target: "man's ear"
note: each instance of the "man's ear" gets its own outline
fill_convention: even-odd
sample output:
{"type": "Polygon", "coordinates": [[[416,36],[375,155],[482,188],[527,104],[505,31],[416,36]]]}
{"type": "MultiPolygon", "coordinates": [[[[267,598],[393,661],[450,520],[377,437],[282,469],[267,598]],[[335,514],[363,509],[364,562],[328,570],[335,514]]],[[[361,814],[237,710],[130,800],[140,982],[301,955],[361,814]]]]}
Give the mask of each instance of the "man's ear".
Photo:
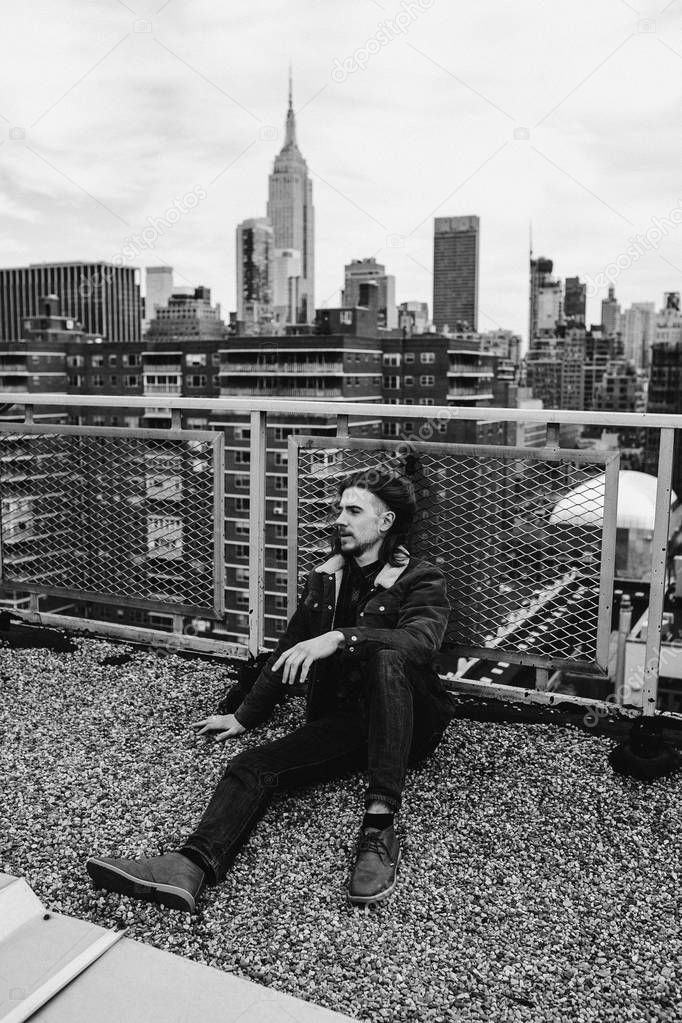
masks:
{"type": "Polygon", "coordinates": [[[386,532],[390,529],[392,525],[395,520],[395,513],[389,510],[383,514],[384,521],[389,518],[388,525],[380,527],[380,532],[386,532]]]}

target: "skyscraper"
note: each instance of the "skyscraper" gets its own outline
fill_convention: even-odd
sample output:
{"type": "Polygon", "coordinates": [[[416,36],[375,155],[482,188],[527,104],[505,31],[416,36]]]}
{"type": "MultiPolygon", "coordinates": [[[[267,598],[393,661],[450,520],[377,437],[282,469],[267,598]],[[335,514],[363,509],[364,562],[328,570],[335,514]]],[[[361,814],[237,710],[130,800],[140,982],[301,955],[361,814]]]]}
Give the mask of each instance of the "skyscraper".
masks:
{"type": "Polygon", "coordinates": [[[530,262],[529,342],[538,337],[554,336],[558,324],[563,322],[563,298],[561,281],[552,277],[553,261],[542,256],[534,259],[531,251],[530,262]]]}
{"type": "Polygon", "coordinates": [[[245,334],[258,333],[261,326],[270,321],[272,317],[271,305],[272,299],[271,263],[273,244],[273,230],[268,218],[254,218],[243,221],[237,228],[237,251],[236,255],[237,277],[237,318],[240,332],[245,334]]]}
{"type": "Polygon", "coordinates": [[[564,315],[567,322],[574,327],[584,327],[586,322],[586,285],[580,281],[579,277],[566,277],[565,282],[564,315]]]}
{"type": "Polygon", "coordinates": [[[601,307],[602,312],[601,317],[602,330],[606,335],[613,336],[621,330],[621,311],[620,306],[616,299],[614,286],[609,286],[607,299],[602,300],[601,307]]]}
{"type": "Polygon", "coordinates": [[[166,306],[173,291],[173,267],[165,266],[147,267],[145,273],[146,292],[145,297],[145,313],[143,325],[145,331],[150,323],[154,318],[157,308],[166,306]]]}
{"type": "Polygon", "coordinates": [[[307,164],[298,147],[290,76],[289,89],[289,103],[286,121],[285,142],[274,163],[273,171],[269,179],[269,194],[267,206],[267,216],[274,231],[274,245],[276,249],[299,252],[301,261],[301,272],[296,323],[313,323],[315,316],[314,285],[314,212],[312,194],[312,183],[308,176],[307,164]]]}
{"type": "Polygon", "coordinates": [[[452,331],[464,329],[464,323],[472,330],[477,330],[479,247],[480,221],[479,216],[435,217],[434,226],[434,322],[437,331],[442,331],[446,326],[452,331]]]}
{"type": "Polygon", "coordinates": [[[139,280],[139,269],[101,262],[91,263],[77,262],[49,264],[32,264],[27,267],[0,269],[0,340],[17,340],[22,338],[24,319],[38,315],[40,297],[57,294],[61,303],[61,315],[80,323],[85,332],[113,341],[133,341],[141,339],[141,304],[139,280]]]}

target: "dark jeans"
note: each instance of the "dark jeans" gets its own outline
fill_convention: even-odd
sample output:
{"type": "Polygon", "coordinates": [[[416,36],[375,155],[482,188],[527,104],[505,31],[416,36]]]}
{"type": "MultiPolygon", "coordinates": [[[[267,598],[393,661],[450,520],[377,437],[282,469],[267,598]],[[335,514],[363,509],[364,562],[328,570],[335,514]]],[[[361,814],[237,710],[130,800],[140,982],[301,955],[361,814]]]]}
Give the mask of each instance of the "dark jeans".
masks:
{"type": "Polygon", "coordinates": [[[206,867],[208,883],[219,883],[276,791],[334,779],[352,771],[367,769],[366,805],[377,800],[398,811],[408,764],[422,759],[436,748],[447,722],[446,702],[433,691],[427,677],[414,669],[395,651],[381,650],[363,666],[363,696],[359,699],[340,703],[336,712],[308,723],[284,737],[238,754],[231,760],[194,832],[189,836],[180,851],[192,851],[206,867]]]}

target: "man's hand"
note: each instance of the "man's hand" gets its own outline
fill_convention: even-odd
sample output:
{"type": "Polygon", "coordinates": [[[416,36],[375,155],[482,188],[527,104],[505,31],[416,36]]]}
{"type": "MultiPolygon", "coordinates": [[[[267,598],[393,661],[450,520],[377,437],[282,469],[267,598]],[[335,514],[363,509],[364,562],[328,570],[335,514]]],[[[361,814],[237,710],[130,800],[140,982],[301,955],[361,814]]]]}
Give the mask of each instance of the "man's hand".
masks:
{"type": "Polygon", "coordinates": [[[213,731],[220,732],[214,737],[218,740],[222,740],[235,737],[247,731],[239,722],[233,714],[226,715],[212,715],[203,720],[191,723],[191,727],[200,729],[196,734],[201,735],[213,731]]]}
{"type": "Polygon", "coordinates": [[[295,684],[300,670],[299,684],[303,684],[306,680],[311,666],[314,662],[331,657],[344,643],[344,635],[339,631],[331,631],[314,638],[299,642],[282,654],[272,667],[272,671],[277,671],[283,667],[282,683],[291,685],[295,684]]]}

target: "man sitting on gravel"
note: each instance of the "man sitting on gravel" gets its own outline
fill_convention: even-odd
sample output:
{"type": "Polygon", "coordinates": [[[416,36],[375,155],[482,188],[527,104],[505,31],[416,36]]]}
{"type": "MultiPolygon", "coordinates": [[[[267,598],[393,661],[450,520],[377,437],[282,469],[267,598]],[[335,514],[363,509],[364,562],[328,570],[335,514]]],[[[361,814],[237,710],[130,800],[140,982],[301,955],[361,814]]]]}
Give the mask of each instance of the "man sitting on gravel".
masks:
{"type": "Polygon", "coordinates": [[[410,556],[405,546],[416,510],[413,486],[403,477],[373,471],[353,476],[340,485],[333,557],[311,572],[296,612],[252,689],[234,714],[214,715],[194,723],[200,734],[216,731],[218,740],[233,738],[266,722],[287,686],[309,682],[306,723],[283,738],[244,750],[230,761],[198,825],[177,852],[144,859],[90,857],[86,867],[96,886],[192,912],[203,883],[218,884],[276,790],[331,780],[354,770],[367,770],[365,808],[348,895],[352,904],[367,905],[388,898],[395,886],[401,843],[394,830],[394,815],[399,811],[407,766],[434,751],[453,712],[432,663],[443,639],[450,611],[442,571],[410,556]]]}

